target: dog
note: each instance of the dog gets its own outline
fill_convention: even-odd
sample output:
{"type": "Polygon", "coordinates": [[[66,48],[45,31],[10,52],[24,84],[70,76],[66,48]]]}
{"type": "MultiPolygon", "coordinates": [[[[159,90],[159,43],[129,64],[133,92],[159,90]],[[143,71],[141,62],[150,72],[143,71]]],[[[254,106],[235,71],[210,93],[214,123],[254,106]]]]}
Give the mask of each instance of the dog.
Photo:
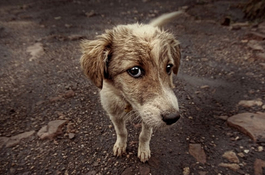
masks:
{"type": "Polygon", "coordinates": [[[151,156],[150,147],[149,145],[153,129],[167,127],[175,123],[180,117],[178,101],[173,91],[174,86],[172,78],[173,74],[177,74],[180,64],[180,44],[171,33],[164,31],[161,27],[184,12],[178,11],[167,14],[161,16],[147,24],[139,24],[119,25],[110,30],[106,30],[104,34],[97,36],[95,40],[83,40],[81,44],[82,54],[80,61],[84,73],[100,90],[100,97],[102,106],[108,114],[115,128],[117,139],[114,145],[113,150],[115,156],[121,156],[126,153],[127,139],[126,120],[132,116],[139,115],[142,122],[142,129],[139,138],[138,156],[141,162],[146,162],[151,156]]]}

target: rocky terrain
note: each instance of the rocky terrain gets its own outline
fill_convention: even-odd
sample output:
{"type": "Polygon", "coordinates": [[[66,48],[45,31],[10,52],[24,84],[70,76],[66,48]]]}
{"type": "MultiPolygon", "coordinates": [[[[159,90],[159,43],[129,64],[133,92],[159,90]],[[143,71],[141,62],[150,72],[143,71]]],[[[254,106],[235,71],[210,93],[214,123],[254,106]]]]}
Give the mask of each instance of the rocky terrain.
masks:
{"type": "Polygon", "coordinates": [[[265,21],[247,21],[239,5],[247,1],[196,0],[174,1],[148,0],[125,1],[115,0],[42,0],[38,1],[28,0],[1,0],[0,5],[0,152],[0,174],[20,174],[25,175],[38,174],[79,174],[94,175],[117,174],[128,175],[132,174],[151,175],[214,175],[260,175],[265,174],[265,21]],[[174,77],[175,91],[179,101],[182,117],[179,122],[169,129],[154,132],[151,142],[151,160],[142,164],[137,157],[138,138],[141,126],[136,120],[129,121],[127,126],[129,134],[127,155],[117,158],[113,156],[112,148],[116,138],[114,128],[100,104],[98,96],[98,90],[83,74],[80,68],[79,59],[81,55],[79,43],[83,39],[91,39],[118,24],[126,24],[138,22],[145,23],[162,14],[184,8],[187,13],[164,27],[174,34],[181,44],[182,59],[179,75],[174,77]]]}

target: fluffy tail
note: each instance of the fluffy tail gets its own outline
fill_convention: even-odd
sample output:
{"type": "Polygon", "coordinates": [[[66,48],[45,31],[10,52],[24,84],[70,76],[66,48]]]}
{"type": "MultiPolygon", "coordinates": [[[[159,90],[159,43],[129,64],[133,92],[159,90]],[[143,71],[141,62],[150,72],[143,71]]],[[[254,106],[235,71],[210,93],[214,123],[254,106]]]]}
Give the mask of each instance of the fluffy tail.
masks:
{"type": "Polygon", "coordinates": [[[149,24],[155,27],[158,26],[156,27],[161,27],[163,26],[174,19],[176,17],[184,13],[184,11],[180,11],[182,10],[170,13],[164,14],[155,19],[152,20],[149,24]]]}

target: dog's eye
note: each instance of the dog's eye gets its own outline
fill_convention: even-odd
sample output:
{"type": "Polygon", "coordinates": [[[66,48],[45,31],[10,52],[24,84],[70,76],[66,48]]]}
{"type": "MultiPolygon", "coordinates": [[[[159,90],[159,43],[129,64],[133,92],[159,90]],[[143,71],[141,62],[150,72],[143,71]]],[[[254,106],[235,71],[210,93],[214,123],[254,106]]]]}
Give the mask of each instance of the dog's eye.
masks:
{"type": "Polygon", "coordinates": [[[172,64],[168,64],[166,68],[166,71],[170,76],[171,72],[173,65],[172,64]]]}
{"type": "Polygon", "coordinates": [[[141,68],[136,66],[137,67],[134,67],[130,69],[127,70],[128,74],[133,77],[136,78],[140,77],[141,75],[142,77],[142,72],[141,68]]]}

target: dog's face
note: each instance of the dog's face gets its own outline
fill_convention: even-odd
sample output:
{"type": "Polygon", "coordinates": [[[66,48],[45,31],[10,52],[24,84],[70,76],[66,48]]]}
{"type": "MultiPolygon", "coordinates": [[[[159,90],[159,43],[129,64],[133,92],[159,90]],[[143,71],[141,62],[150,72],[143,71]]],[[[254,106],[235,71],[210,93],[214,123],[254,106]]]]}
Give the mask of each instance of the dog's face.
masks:
{"type": "Polygon", "coordinates": [[[179,108],[177,99],[172,89],[174,86],[172,80],[173,73],[177,74],[180,62],[180,55],[179,42],[170,34],[155,27],[148,25],[141,25],[136,24],[132,25],[124,25],[118,26],[112,30],[107,30],[105,34],[99,36],[97,40],[91,41],[84,41],[82,45],[83,51],[83,55],[81,58],[81,63],[86,75],[94,82],[97,87],[104,88],[104,84],[111,85],[119,95],[123,98],[139,113],[142,118],[143,122],[152,127],[159,127],[169,125],[178,120],[179,116],[178,112],[179,108]]]}

